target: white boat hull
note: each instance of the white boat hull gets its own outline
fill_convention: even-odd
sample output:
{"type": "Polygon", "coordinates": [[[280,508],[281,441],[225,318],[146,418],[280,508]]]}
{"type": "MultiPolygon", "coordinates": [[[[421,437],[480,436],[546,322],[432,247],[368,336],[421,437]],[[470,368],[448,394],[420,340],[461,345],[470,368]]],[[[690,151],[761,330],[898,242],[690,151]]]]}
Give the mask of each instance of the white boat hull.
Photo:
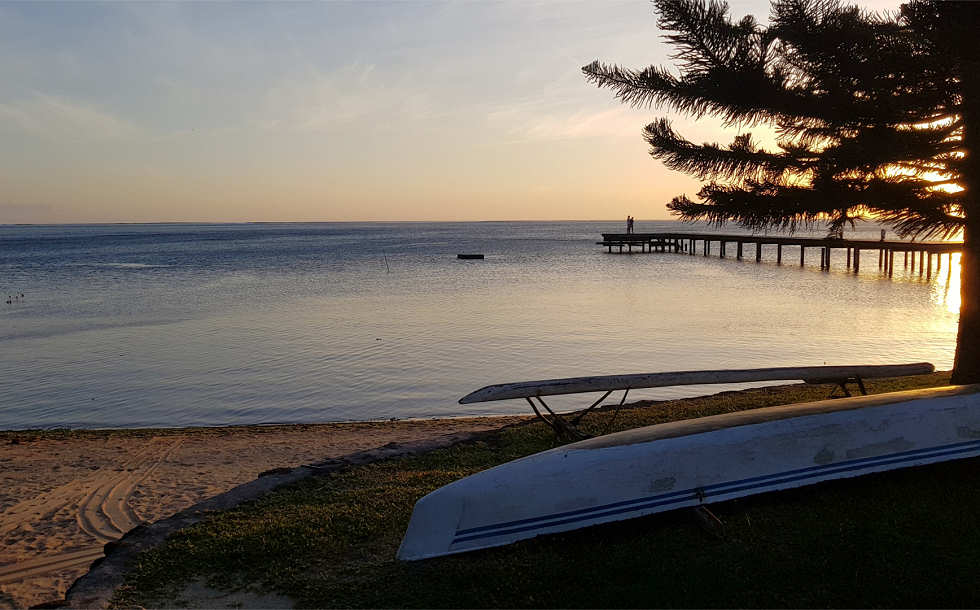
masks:
{"type": "Polygon", "coordinates": [[[980,455],[980,386],[958,386],[767,408],[646,427],[582,441],[516,460],[460,480],[432,492],[418,501],[398,554],[399,559],[414,560],[509,544],[518,540],[685,507],[871,473],[980,455]]]}

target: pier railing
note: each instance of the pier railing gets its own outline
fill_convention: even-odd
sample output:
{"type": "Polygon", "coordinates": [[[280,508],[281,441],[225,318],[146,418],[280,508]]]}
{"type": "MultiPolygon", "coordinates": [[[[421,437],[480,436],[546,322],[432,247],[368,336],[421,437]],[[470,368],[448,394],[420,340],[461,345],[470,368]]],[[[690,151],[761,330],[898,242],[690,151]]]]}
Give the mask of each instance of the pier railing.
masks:
{"type": "Polygon", "coordinates": [[[655,233],[602,233],[602,241],[596,243],[608,248],[608,252],[633,253],[635,247],[642,253],[667,252],[696,255],[700,249],[704,256],[710,255],[716,241],[718,255],[723,259],[728,255],[727,246],[734,243],[736,259],[743,259],[744,244],[755,244],[755,261],[762,261],[763,246],[776,246],[776,264],[782,264],[784,247],[799,247],[800,266],[805,265],[807,248],[817,248],[820,253],[820,269],[829,269],[832,249],[846,249],[846,267],[857,273],[860,268],[862,251],[878,251],[878,268],[890,276],[893,271],[896,253],[903,254],[905,268],[910,266],[915,271],[917,253],[919,272],[931,277],[934,254],[938,266],[944,253],[950,261],[953,253],[962,252],[963,242],[927,241],[919,242],[907,241],[863,240],[699,233],[659,232],[655,233]]]}

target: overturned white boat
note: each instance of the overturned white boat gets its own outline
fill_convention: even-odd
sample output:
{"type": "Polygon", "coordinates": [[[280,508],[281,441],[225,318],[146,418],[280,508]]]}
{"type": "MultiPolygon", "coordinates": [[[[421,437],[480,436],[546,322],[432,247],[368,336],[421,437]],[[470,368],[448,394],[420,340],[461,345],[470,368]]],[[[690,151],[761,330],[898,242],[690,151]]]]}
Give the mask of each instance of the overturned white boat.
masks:
{"type": "Polygon", "coordinates": [[[871,473],[980,455],[980,385],[926,389],[757,409],[645,427],[581,441],[519,459],[456,481],[423,497],[417,503],[397,556],[401,559],[414,560],[509,544],[522,539],[686,507],[871,473]]]}

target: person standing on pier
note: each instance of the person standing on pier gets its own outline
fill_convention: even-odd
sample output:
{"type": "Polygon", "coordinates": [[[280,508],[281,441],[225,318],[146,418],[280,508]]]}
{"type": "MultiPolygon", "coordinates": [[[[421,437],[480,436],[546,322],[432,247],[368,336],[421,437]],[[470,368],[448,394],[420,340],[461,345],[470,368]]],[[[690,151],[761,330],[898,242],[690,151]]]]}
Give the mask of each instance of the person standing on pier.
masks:
{"type": "Polygon", "coordinates": [[[886,230],[885,229],[881,229],[880,234],[880,241],[885,241],[886,234],[886,230]]]}
{"type": "Polygon", "coordinates": [[[627,220],[626,233],[630,235],[633,231],[634,220],[633,217],[628,215],[627,220]]]}

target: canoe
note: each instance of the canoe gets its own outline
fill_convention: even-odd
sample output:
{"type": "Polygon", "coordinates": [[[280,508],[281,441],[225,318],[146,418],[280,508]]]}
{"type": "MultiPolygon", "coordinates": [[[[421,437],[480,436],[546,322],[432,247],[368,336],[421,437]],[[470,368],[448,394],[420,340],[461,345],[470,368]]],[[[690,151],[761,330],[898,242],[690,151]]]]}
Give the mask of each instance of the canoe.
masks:
{"type": "Polygon", "coordinates": [[[483,254],[465,254],[461,253],[456,255],[458,259],[471,260],[481,260],[485,258],[483,254]]]}
{"type": "Polygon", "coordinates": [[[857,365],[789,367],[663,372],[652,373],[580,377],[506,383],[486,386],[468,394],[459,400],[460,404],[531,397],[616,390],[691,385],[799,380],[809,383],[838,383],[853,378],[863,379],[928,374],[934,372],[934,366],[927,362],[892,365],[857,365]]]}
{"type": "Polygon", "coordinates": [[[866,474],[980,455],[980,384],[918,390],[771,407],[650,426],[589,439],[535,454],[458,480],[423,497],[416,504],[397,558],[415,560],[509,544],[523,539],[676,509],[866,474]]]}

